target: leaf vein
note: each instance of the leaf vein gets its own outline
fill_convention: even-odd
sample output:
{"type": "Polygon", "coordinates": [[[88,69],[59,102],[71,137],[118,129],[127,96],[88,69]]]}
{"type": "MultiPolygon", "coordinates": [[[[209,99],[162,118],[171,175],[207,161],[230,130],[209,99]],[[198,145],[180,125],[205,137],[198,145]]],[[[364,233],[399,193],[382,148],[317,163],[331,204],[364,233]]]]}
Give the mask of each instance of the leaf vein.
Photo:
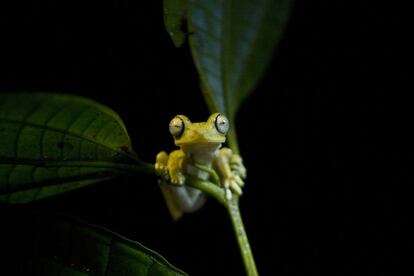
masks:
{"type": "MultiPolygon", "coordinates": [[[[14,154],[17,158],[18,157],[18,153],[19,143],[20,137],[23,130],[26,127],[23,123],[18,129],[16,135],[16,137],[14,141],[14,154]]],[[[10,192],[12,190],[12,186],[13,184],[11,180],[11,177],[15,169],[16,169],[16,165],[14,164],[11,169],[8,173],[6,180],[7,188],[10,192]]],[[[23,118],[22,120],[24,121],[28,119],[37,109],[41,104],[42,103],[38,103],[33,106],[33,107],[23,118]]],[[[7,121],[9,119],[2,119],[7,121]]]]}
{"type": "MultiPolygon", "coordinates": [[[[47,129],[39,127],[41,132],[40,145],[41,158],[46,158],[44,152],[44,146],[43,146],[45,142],[44,140],[47,129]]],[[[47,126],[51,120],[61,112],[61,110],[65,108],[66,106],[62,107],[64,108],[58,108],[48,116],[50,117],[46,119],[44,123],[44,126],[47,126]]],[[[31,124],[28,122],[24,122],[22,123],[27,123],[31,124]]]]}
{"type": "MultiPolygon", "coordinates": [[[[129,154],[121,150],[112,148],[104,144],[101,144],[94,140],[84,135],[70,132],[66,132],[71,136],[82,140],[85,140],[97,145],[102,146],[110,151],[120,154],[133,160],[138,161],[137,157],[131,154],[129,154]]],[[[0,121],[2,120],[9,123],[20,124],[25,124],[32,127],[42,129],[48,130],[53,132],[57,132],[62,134],[66,134],[64,130],[58,128],[45,125],[41,125],[36,123],[30,122],[23,122],[18,120],[8,119],[1,119],[0,121]]]]}

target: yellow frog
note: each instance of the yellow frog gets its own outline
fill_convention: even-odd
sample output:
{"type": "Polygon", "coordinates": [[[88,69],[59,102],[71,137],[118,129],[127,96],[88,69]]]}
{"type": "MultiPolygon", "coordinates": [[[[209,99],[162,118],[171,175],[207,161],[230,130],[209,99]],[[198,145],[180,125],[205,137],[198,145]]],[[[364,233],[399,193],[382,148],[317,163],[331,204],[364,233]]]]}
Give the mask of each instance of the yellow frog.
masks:
{"type": "Polygon", "coordinates": [[[232,199],[232,194],[241,195],[244,184],[242,179],[246,177],[246,170],[242,162],[242,158],[237,154],[233,153],[231,149],[222,146],[226,139],[226,135],[229,129],[229,121],[225,116],[219,113],[215,113],[210,116],[206,122],[192,123],[185,115],[178,115],[173,118],[169,125],[169,130],[173,137],[176,145],[181,148],[168,154],[164,151],[157,154],[155,168],[157,172],[161,177],[160,186],[166,201],[169,211],[174,219],[178,219],[184,213],[194,212],[202,207],[206,200],[205,194],[199,190],[184,185],[186,179],[186,175],[192,175],[197,177],[202,180],[211,180],[211,176],[215,174],[219,176],[221,185],[225,190],[225,195],[228,200],[232,199]]]}

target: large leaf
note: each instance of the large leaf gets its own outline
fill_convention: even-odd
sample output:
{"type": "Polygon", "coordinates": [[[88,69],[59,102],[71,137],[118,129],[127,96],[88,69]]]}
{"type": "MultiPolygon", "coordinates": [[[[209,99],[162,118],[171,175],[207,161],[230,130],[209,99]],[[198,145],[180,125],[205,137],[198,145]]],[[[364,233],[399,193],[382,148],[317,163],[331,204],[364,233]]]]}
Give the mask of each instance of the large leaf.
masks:
{"type": "Polygon", "coordinates": [[[168,31],[174,42],[181,41],[182,32],[178,31],[181,25],[180,20],[188,19],[188,33],[192,54],[201,78],[204,92],[211,112],[218,111],[227,115],[232,122],[240,104],[253,89],[262,75],[271,58],[272,52],[280,38],[289,14],[292,0],[188,0],[185,4],[177,0],[164,0],[165,23],[168,31]]]}
{"type": "Polygon", "coordinates": [[[139,167],[140,162],[132,149],[131,143],[124,125],[118,115],[108,108],[91,100],[72,95],[39,93],[7,93],[0,95],[0,202],[17,203],[24,203],[71,190],[112,177],[121,173],[127,168],[133,166],[139,167]]]}
{"type": "Polygon", "coordinates": [[[274,48],[282,33],[288,16],[291,0],[198,0],[189,2],[189,17],[190,43],[193,56],[203,83],[211,110],[224,113],[233,121],[234,116],[240,104],[253,89],[269,62],[274,48]]]}
{"type": "Polygon", "coordinates": [[[185,35],[186,35],[182,29],[184,20],[186,15],[186,0],[164,0],[163,3],[164,23],[167,31],[176,47],[180,47],[185,41],[185,35]]]}
{"type": "Polygon", "coordinates": [[[2,226],[3,234],[0,238],[1,244],[0,250],[2,257],[0,261],[0,275],[41,275],[48,276],[69,275],[120,276],[118,275],[132,276],[140,275],[144,276],[159,275],[186,275],[185,273],[173,267],[162,257],[153,251],[136,242],[130,240],[100,227],[85,223],[73,218],[58,215],[42,216],[37,214],[21,215],[14,215],[10,222],[2,216],[2,221],[8,223],[2,226]]]}

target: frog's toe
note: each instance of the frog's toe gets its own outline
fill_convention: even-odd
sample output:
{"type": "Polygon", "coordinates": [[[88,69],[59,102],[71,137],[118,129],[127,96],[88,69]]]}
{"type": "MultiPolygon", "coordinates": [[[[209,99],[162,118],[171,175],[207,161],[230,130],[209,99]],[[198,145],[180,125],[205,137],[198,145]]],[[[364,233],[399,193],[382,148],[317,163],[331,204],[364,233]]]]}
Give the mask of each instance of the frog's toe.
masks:
{"type": "Polygon", "coordinates": [[[166,174],[166,172],[168,172],[166,167],[160,164],[156,163],[154,167],[155,169],[155,171],[157,175],[163,177],[163,179],[166,174]]]}
{"type": "Polygon", "coordinates": [[[168,170],[167,165],[168,159],[168,155],[166,152],[162,151],[158,153],[156,157],[156,161],[154,165],[155,170],[157,174],[165,179],[168,179],[168,170]]]}
{"type": "Polygon", "coordinates": [[[160,175],[161,175],[165,168],[166,168],[163,164],[157,163],[155,163],[154,167],[157,174],[160,175]]]}
{"type": "Polygon", "coordinates": [[[237,174],[241,176],[239,177],[245,178],[246,176],[246,168],[244,167],[242,159],[240,155],[235,154],[231,157],[230,164],[231,170],[237,174]]]}
{"type": "Polygon", "coordinates": [[[244,182],[239,175],[234,175],[234,181],[239,187],[243,187],[245,184],[244,182]]]}
{"type": "Polygon", "coordinates": [[[225,196],[227,200],[231,200],[232,198],[232,193],[230,189],[228,188],[226,188],[225,191],[225,196]]]}
{"type": "Polygon", "coordinates": [[[230,183],[230,187],[233,191],[234,192],[238,195],[242,195],[242,193],[243,193],[241,188],[240,187],[235,181],[231,181],[230,183]]]}
{"type": "Polygon", "coordinates": [[[175,185],[183,185],[185,181],[185,176],[181,173],[176,173],[178,174],[171,175],[171,177],[170,182],[175,185]]]}
{"type": "Polygon", "coordinates": [[[155,167],[156,174],[162,178],[162,179],[166,180],[170,179],[169,178],[168,168],[165,166],[161,164],[156,163],[154,167],[155,167]]]}
{"type": "MultiPolygon", "coordinates": [[[[224,183],[224,187],[226,190],[226,194],[228,189],[232,191],[238,195],[240,195],[239,196],[243,194],[241,187],[241,186],[236,179],[242,180],[240,178],[235,176],[235,177],[230,178],[225,180],[224,183]]],[[[227,198],[227,195],[226,196],[227,198]]]]}
{"type": "Polygon", "coordinates": [[[243,165],[239,165],[239,164],[237,165],[231,165],[231,169],[233,173],[238,175],[242,178],[245,178],[246,176],[246,169],[243,165]]]}

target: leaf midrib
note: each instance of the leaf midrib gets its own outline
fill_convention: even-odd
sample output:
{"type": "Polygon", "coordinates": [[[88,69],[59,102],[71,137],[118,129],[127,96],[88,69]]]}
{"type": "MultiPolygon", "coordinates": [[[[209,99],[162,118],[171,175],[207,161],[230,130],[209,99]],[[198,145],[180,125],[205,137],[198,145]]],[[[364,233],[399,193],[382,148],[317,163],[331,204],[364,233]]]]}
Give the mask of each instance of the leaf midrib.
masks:
{"type": "Polygon", "coordinates": [[[2,121],[14,124],[20,124],[30,126],[35,128],[47,130],[56,132],[60,133],[64,135],[69,135],[73,137],[75,137],[79,139],[88,141],[96,145],[101,146],[113,152],[118,153],[135,161],[141,162],[140,161],[135,155],[133,155],[121,150],[112,148],[107,145],[99,143],[96,141],[86,136],[68,131],[62,130],[58,128],[53,127],[46,125],[42,125],[35,123],[26,121],[22,121],[5,118],[0,118],[0,121],[2,121]]]}
{"type": "Polygon", "coordinates": [[[24,165],[31,166],[48,168],[55,167],[80,167],[112,169],[130,171],[140,171],[142,170],[140,165],[137,165],[125,163],[119,163],[107,161],[101,161],[79,160],[71,160],[67,161],[57,160],[47,160],[27,159],[23,159],[15,158],[17,159],[4,158],[0,156],[2,162],[0,165],[24,165]]]}
{"type": "MultiPolygon", "coordinates": [[[[237,106],[241,103],[232,104],[230,91],[240,90],[240,81],[242,77],[246,76],[246,70],[248,70],[246,66],[249,60],[251,60],[254,53],[255,45],[257,45],[258,40],[260,36],[260,32],[255,32],[253,39],[247,44],[249,49],[244,53],[246,54],[242,57],[243,61],[243,65],[237,78],[232,84],[231,84],[228,72],[229,63],[226,57],[226,53],[228,52],[227,48],[231,46],[233,41],[227,36],[225,32],[231,33],[234,22],[232,20],[231,14],[226,15],[228,16],[223,16],[222,29],[223,27],[223,44],[221,50],[221,54],[223,57],[223,61],[221,65],[222,69],[223,90],[223,94],[226,99],[225,106],[226,104],[226,109],[232,120],[238,110],[237,106]],[[229,86],[236,85],[233,87],[229,86]]],[[[263,3],[262,10],[263,14],[257,18],[254,17],[253,19],[259,19],[255,21],[257,30],[261,30],[263,28],[264,20],[266,12],[266,6],[268,6],[268,1],[264,1],[263,3]]],[[[226,3],[230,6],[233,5],[232,0],[230,0],[223,4],[223,11],[225,8],[226,3]]],[[[244,99],[238,99],[240,101],[244,99]]],[[[245,92],[244,94],[249,94],[245,92]]]]}

